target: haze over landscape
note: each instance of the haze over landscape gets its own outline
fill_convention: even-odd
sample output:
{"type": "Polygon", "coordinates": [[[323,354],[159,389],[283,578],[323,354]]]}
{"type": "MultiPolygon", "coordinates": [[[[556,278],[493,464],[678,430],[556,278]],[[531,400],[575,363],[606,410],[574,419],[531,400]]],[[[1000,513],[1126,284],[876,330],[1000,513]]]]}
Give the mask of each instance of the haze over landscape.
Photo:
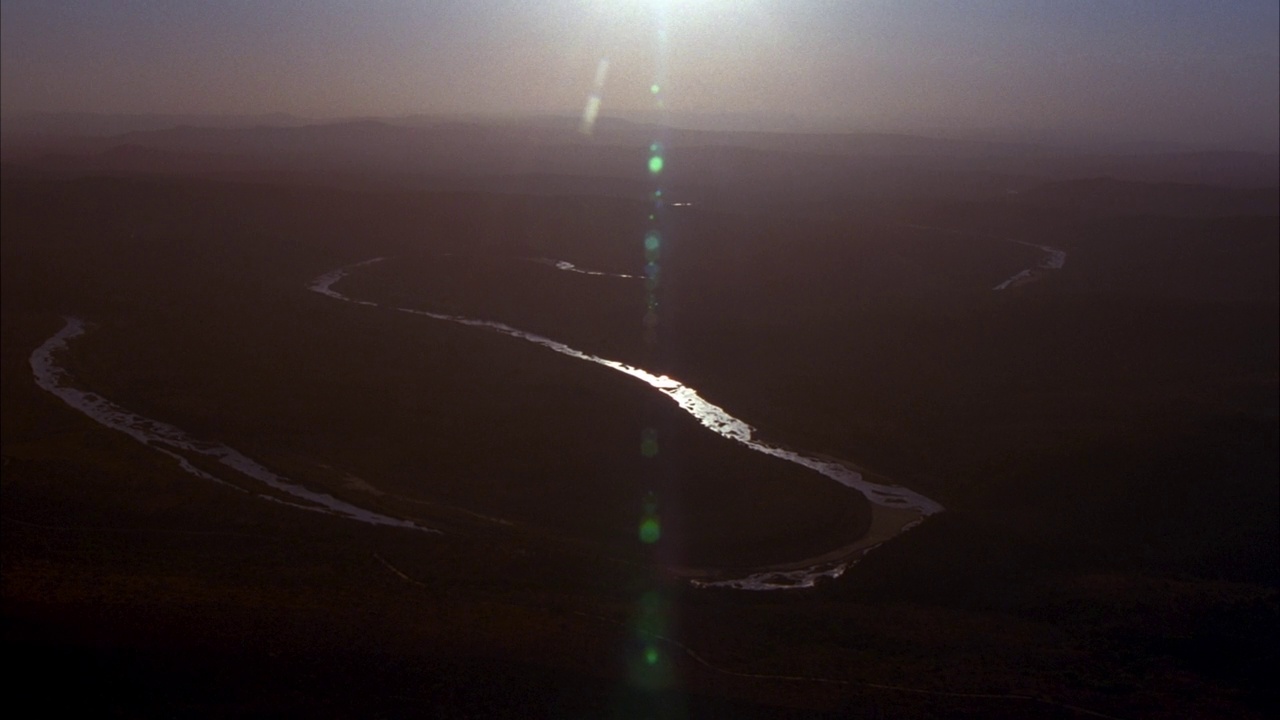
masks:
{"type": "Polygon", "coordinates": [[[1280,634],[1280,12],[1277,2],[560,0],[545,2],[0,2],[0,184],[3,620],[15,698],[34,703],[42,677],[79,677],[79,692],[38,700],[46,708],[120,716],[240,717],[899,718],[1271,718],[1280,634]]]}
{"type": "Polygon", "coordinates": [[[4,2],[0,40],[4,112],[62,111],[116,114],[287,114],[305,118],[380,117],[411,115],[559,115],[581,111],[601,58],[610,61],[602,108],[606,114],[654,119],[649,86],[660,77],[670,117],[719,129],[757,128],[972,133],[1006,139],[1176,142],[1224,149],[1276,151],[1280,110],[1277,106],[1277,4],[1263,0],[1230,2],[1033,2],[998,0],[962,4],[939,2],[728,2],[720,0],[558,0],[542,3],[485,0],[467,3],[402,2],[164,3],[88,2],[4,2]]]}

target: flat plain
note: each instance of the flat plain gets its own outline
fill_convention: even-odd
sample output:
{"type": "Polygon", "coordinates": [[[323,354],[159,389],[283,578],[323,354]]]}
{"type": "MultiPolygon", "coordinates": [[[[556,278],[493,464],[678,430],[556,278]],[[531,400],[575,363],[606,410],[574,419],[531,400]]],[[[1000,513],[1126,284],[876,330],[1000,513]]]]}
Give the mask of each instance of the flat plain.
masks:
{"type": "MultiPolygon", "coordinates": [[[[1252,182],[1193,185],[1166,162],[1164,184],[1130,157],[1131,180],[1079,179],[1064,159],[993,169],[975,159],[877,179],[863,164],[773,150],[690,149],[660,208],[627,170],[592,176],[581,167],[627,167],[627,145],[574,150],[546,177],[407,175],[400,168],[331,172],[226,154],[212,170],[179,128],[82,156],[17,153],[3,180],[3,596],[7,653],[24,659],[13,688],[57,672],[118,715],[413,717],[1086,717],[1262,717],[1276,704],[1277,590],[1277,214],[1252,182]],[[947,508],[814,589],[760,592],[692,588],[678,568],[750,569],[817,556],[867,534],[873,513],[866,499],[818,474],[711,434],[668,398],[630,377],[508,336],[393,309],[407,308],[494,321],[677,379],[787,448],[849,462],[874,481],[906,486],[947,508]],[[301,486],[441,533],[377,526],[269,501],[260,487],[209,462],[234,488],[187,474],[172,458],[92,421],[34,384],[30,354],[63,327],[65,315],[84,318],[89,330],[59,357],[71,383],[139,414],[236,449],[301,486]],[[645,335],[648,293],[644,274],[644,236],[656,222],[663,232],[653,338],[645,335]],[[376,257],[333,287],[382,308],[342,302],[307,289],[319,275],[376,257]],[[1067,262],[1007,291],[992,288],[1044,259],[1039,244],[1065,250],[1067,262]],[[642,542],[638,528],[651,515],[662,521],[657,542],[642,542]],[[607,275],[560,271],[549,258],[607,275]],[[938,190],[950,176],[985,178],[938,190]]],[[[360,124],[312,131],[357,138],[394,132],[360,124]]]]}

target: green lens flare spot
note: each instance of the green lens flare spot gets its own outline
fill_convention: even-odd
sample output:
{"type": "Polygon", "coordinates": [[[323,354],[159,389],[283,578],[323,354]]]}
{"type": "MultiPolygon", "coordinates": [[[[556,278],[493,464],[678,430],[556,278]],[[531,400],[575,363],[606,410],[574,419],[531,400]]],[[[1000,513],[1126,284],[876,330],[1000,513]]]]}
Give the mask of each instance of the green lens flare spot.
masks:
{"type": "Polygon", "coordinates": [[[662,171],[664,164],[663,158],[659,155],[654,155],[649,159],[648,166],[651,174],[657,174],[662,171]]]}
{"type": "Polygon", "coordinates": [[[660,657],[659,652],[655,646],[649,646],[645,649],[644,658],[646,663],[651,666],[656,665],[660,657]]]}
{"type": "Polygon", "coordinates": [[[660,236],[655,232],[649,232],[644,239],[644,246],[646,251],[656,251],[659,247],[661,243],[660,236]]]}
{"type": "Polygon", "coordinates": [[[644,519],[639,528],[639,536],[641,541],[646,544],[652,544],[658,541],[661,533],[660,524],[657,518],[651,517],[644,519]]]}
{"type": "Polygon", "coordinates": [[[650,90],[651,94],[657,95],[661,90],[660,86],[655,83],[650,86],[650,90]]]}

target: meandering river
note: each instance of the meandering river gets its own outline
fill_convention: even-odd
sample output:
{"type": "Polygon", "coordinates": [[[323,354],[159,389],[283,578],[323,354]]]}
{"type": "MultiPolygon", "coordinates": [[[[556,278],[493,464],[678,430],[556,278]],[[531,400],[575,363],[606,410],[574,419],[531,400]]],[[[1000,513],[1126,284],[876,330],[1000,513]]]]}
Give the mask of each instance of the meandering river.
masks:
{"type": "MultiPolygon", "coordinates": [[[[795,563],[779,566],[738,578],[695,578],[694,583],[701,586],[727,586],[748,589],[768,589],[812,586],[819,577],[835,577],[842,573],[866,551],[943,509],[940,504],[907,488],[870,482],[858,471],[839,461],[812,456],[765,441],[759,437],[757,429],[703,398],[695,389],[666,375],[658,375],[626,363],[589,354],[552,339],[497,322],[404,307],[392,307],[348,296],[334,289],[334,285],[354,270],[379,262],[385,258],[373,258],[322,274],[311,282],[308,289],[336,300],[395,311],[463,325],[498,333],[541,346],[563,355],[604,366],[643,382],[668,397],[708,429],[755,451],[806,467],[862,494],[873,505],[872,533],[833,554],[808,560],[797,568],[795,563]]],[[[547,263],[564,270],[560,263],[547,263]]],[[[690,569],[691,576],[703,573],[690,569]]]]}
{"type": "Polygon", "coordinates": [[[191,475],[253,494],[261,498],[306,510],[325,513],[369,524],[406,528],[435,533],[440,532],[402,519],[386,516],[348,503],[324,493],[314,491],[275,473],[242,453],[221,443],[194,438],[179,428],[129,411],[96,393],[72,387],[66,370],[57,363],[56,356],[67,350],[69,341],[84,334],[86,329],[85,321],[69,316],[64,327],[35,350],[29,358],[36,384],[100,424],[123,433],[145,445],[176,460],[180,467],[191,475]],[[211,458],[221,465],[276,491],[273,495],[250,491],[224,480],[192,463],[192,454],[211,458]]]}
{"type": "Polygon", "coordinates": [[[967,237],[977,237],[993,239],[1019,244],[1035,248],[1045,253],[1035,266],[1024,269],[996,285],[991,289],[998,291],[1010,289],[1033,281],[1039,278],[1043,271],[1063,269],[1068,254],[1063,249],[1010,238],[990,233],[966,231],[916,224],[904,224],[905,227],[967,237]]]}
{"type": "MultiPolygon", "coordinates": [[[[935,501],[904,487],[869,482],[858,470],[838,460],[806,454],[760,439],[757,429],[701,396],[695,389],[672,377],[652,373],[639,367],[586,353],[561,342],[498,322],[404,307],[394,307],[347,296],[333,287],[354,270],[382,261],[377,257],[331,271],[312,280],[308,289],[339,301],[464,325],[532,343],[562,355],[607,367],[639,381],[662,393],[711,431],[761,453],[803,466],[863,495],[871,503],[872,517],[869,532],[821,556],[736,573],[716,568],[668,568],[697,586],[764,590],[811,587],[821,578],[838,577],[864,554],[944,509],[935,501]]],[[[31,353],[30,362],[37,385],[95,421],[174,459],[186,473],[276,502],[369,524],[436,533],[440,532],[413,522],[377,513],[311,489],[278,474],[231,447],[215,441],[196,439],[178,427],[134,413],[95,393],[75,387],[68,372],[58,362],[58,356],[67,350],[69,341],[86,333],[86,322],[76,317],[67,317],[65,326],[31,353]],[[208,458],[239,475],[261,484],[273,492],[254,491],[226,480],[192,462],[196,456],[208,458]]],[[[544,265],[571,272],[627,278],[632,276],[581,269],[567,262],[538,259],[544,265]]]]}

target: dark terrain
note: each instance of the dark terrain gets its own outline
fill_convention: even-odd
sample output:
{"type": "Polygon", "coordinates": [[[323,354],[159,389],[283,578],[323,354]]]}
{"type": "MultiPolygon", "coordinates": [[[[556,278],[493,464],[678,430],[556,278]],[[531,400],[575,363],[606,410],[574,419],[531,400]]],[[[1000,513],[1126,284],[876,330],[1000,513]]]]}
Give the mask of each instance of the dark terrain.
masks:
{"type": "Polygon", "coordinates": [[[6,136],[2,205],[3,603],[11,696],[52,709],[87,702],[111,716],[554,717],[1266,717],[1275,713],[1280,619],[1279,253],[1275,156],[1219,153],[1114,156],[892,136],[786,136],[676,132],[619,123],[584,141],[551,122],[509,126],[362,123],[301,127],[158,128],[103,136],[6,136]],[[716,437],[650,388],[609,370],[482,330],[333,300],[306,290],[316,275],[382,255],[335,286],[354,298],[498,321],[682,380],[777,443],[839,458],[938,500],[947,510],[870,554],[841,577],[806,591],[694,590],[667,568],[705,564],[742,568],[818,555],[866,532],[868,502],[823,477],[716,437]],[[33,384],[30,353],[63,326],[62,315],[83,316],[91,328],[61,359],[76,383],[134,411],[234,447],[288,477],[359,505],[441,529],[441,536],[367,525],[271,503],[185,474],[174,461],[78,413],[33,384]],[[563,273],[528,258],[558,258],[595,270],[639,275],[652,203],[643,152],[653,131],[668,134],[657,343],[644,341],[645,281],[563,273]],[[1015,240],[1066,250],[1066,265],[1004,292],[991,289],[1045,255],[1015,240]],[[651,546],[636,539],[646,503],[657,503],[663,537],[651,546]],[[70,681],[65,695],[35,690],[50,675],[70,681]],[[646,429],[659,439],[655,457],[641,455],[646,429]]]}

